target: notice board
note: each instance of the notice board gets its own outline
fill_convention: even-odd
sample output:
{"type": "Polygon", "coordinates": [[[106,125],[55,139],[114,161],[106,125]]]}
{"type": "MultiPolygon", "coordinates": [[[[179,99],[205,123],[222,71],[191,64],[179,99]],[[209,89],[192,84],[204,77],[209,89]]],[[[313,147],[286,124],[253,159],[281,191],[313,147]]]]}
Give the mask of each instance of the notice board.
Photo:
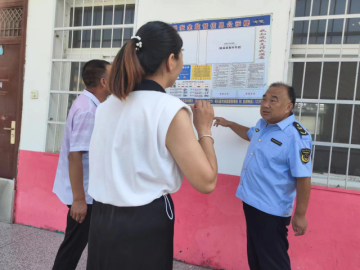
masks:
{"type": "Polygon", "coordinates": [[[179,98],[187,104],[192,104],[199,99],[209,100],[214,105],[259,105],[263,95],[267,89],[270,49],[271,14],[250,17],[196,21],[171,24],[179,33],[183,40],[183,55],[184,65],[183,69],[174,85],[165,91],[170,94],[179,98]]]}

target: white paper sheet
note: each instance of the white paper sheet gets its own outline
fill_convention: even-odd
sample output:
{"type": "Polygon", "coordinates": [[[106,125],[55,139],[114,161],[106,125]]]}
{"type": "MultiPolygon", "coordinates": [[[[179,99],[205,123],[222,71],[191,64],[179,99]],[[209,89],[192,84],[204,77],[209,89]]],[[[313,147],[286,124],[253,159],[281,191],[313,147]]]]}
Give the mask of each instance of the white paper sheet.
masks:
{"type": "Polygon", "coordinates": [[[187,32],[180,32],[179,34],[183,40],[183,47],[184,51],[183,52],[183,60],[184,64],[197,64],[198,60],[198,51],[199,45],[198,47],[199,37],[199,31],[191,31],[187,32]]]}
{"type": "Polygon", "coordinates": [[[207,64],[237,63],[245,63],[254,62],[255,46],[255,27],[249,28],[225,29],[214,30],[208,31],[207,38],[207,64]]]}

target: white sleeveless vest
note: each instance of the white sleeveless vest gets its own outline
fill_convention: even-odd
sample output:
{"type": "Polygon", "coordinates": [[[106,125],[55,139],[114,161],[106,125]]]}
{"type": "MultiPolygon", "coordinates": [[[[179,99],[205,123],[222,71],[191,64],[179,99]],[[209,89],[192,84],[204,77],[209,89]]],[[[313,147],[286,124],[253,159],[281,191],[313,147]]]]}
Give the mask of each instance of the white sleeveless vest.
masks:
{"type": "Polygon", "coordinates": [[[123,102],[113,95],[105,102],[98,107],[96,114],[95,124],[89,151],[90,165],[89,193],[96,201],[121,207],[137,206],[146,205],[163,195],[173,193],[179,190],[182,183],[183,175],[165,144],[168,129],[174,117],[180,109],[187,108],[192,119],[191,109],[178,98],[166,94],[160,86],[152,81],[147,81],[146,86],[157,89],[161,88],[163,92],[159,90],[152,91],[146,90],[132,92],[123,102]]]}

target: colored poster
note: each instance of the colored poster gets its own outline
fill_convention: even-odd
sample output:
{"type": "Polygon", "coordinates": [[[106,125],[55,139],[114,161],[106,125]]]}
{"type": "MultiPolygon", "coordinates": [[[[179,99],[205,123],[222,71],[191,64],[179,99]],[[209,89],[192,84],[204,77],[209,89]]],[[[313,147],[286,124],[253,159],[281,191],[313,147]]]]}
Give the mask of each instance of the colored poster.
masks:
{"type": "Polygon", "coordinates": [[[184,65],[182,70],[178,78],[178,80],[190,80],[191,78],[191,65],[184,65]]]}
{"type": "Polygon", "coordinates": [[[211,80],[211,72],[212,66],[210,65],[194,65],[193,67],[192,65],[191,75],[191,79],[194,80],[211,80]]]}
{"type": "Polygon", "coordinates": [[[262,97],[267,89],[270,50],[271,44],[270,40],[271,34],[271,15],[261,15],[252,17],[206,20],[172,24],[174,28],[178,31],[184,42],[183,51],[184,67],[173,87],[166,89],[168,93],[181,99],[188,104],[192,104],[198,99],[208,100],[214,105],[228,106],[237,105],[260,105],[262,97]]]}

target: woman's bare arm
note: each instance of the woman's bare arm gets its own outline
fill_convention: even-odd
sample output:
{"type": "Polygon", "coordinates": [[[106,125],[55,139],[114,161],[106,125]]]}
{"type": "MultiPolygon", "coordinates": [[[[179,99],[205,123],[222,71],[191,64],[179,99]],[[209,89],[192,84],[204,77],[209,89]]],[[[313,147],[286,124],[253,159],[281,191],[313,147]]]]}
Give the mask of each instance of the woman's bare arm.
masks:
{"type": "MultiPolygon", "coordinates": [[[[212,139],[208,137],[203,137],[199,143],[195,135],[191,121],[188,113],[185,109],[181,109],[174,118],[169,128],[166,139],[166,145],[180,168],[192,186],[199,192],[207,194],[212,192],[216,186],[218,170],[217,166],[217,162],[212,139]]],[[[194,124],[198,132],[199,137],[206,135],[211,135],[211,129],[213,118],[213,109],[209,103],[205,101],[201,102],[197,102],[193,109],[194,115],[194,124]]]]}

